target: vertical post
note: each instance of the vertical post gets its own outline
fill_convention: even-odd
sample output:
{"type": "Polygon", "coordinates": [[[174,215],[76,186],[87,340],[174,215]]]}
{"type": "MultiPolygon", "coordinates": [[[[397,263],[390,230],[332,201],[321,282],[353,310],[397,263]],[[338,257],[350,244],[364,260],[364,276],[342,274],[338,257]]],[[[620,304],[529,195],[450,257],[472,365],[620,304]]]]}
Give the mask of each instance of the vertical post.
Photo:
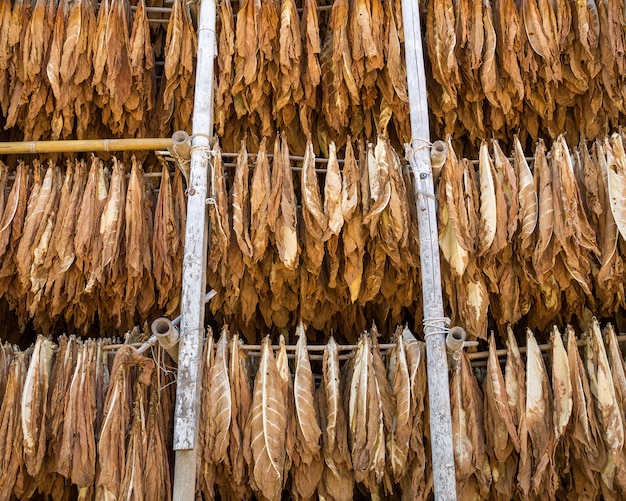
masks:
{"type": "Polygon", "coordinates": [[[198,46],[192,130],[192,141],[188,197],[182,289],[180,337],[176,400],[174,422],[174,448],[176,452],[173,491],[173,499],[180,501],[195,501],[195,490],[197,470],[197,455],[198,417],[200,390],[199,379],[204,331],[204,318],[206,286],[206,266],[208,241],[207,192],[210,147],[209,142],[213,126],[213,87],[215,48],[216,0],[201,0],[198,22],[198,46]]]}
{"type": "Polygon", "coordinates": [[[419,2],[415,0],[402,0],[405,52],[410,110],[411,146],[407,145],[407,154],[414,177],[419,230],[424,326],[427,354],[427,365],[430,411],[430,427],[435,500],[456,500],[456,487],[447,360],[445,342],[442,293],[435,198],[430,156],[430,139],[428,105],[426,91],[426,83],[420,21],[419,2]]]}

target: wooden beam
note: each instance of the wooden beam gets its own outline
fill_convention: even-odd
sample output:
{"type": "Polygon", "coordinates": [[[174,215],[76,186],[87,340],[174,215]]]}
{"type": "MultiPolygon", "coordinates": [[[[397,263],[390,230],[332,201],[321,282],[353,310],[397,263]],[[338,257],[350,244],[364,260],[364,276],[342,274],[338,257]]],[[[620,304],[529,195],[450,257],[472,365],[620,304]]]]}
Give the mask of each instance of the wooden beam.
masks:
{"type": "Polygon", "coordinates": [[[176,452],[173,491],[173,499],[180,501],[195,501],[195,491],[197,472],[198,438],[198,417],[200,394],[200,377],[202,373],[202,353],[204,334],[204,320],[206,285],[206,265],[208,246],[208,219],[206,203],[210,164],[210,150],[209,139],[213,131],[213,95],[214,61],[216,49],[215,33],[216,19],[216,0],[201,0],[198,24],[198,47],[193,116],[193,131],[191,153],[190,178],[187,192],[188,196],[181,306],[180,340],[174,425],[174,448],[176,452]]]}
{"type": "Polygon", "coordinates": [[[426,339],[428,380],[430,411],[430,428],[435,500],[456,500],[456,487],[447,360],[438,239],[436,206],[430,156],[430,142],[429,119],[419,8],[419,2],[412,0],[402,0],[405,51],[412,140],[410,145],[406,145],[407,153],[413,175],[417,204],[423,302],[424,334],[426,339]]]}

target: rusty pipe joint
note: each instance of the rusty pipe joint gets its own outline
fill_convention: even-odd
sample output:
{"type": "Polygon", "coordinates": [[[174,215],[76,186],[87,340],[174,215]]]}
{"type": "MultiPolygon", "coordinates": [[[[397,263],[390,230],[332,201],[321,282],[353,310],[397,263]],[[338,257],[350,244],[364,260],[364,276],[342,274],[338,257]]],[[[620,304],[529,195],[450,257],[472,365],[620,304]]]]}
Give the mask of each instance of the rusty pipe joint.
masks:
{"type": "Polygon", "coordinates": [[[459,326],[455,326],[450,329],[446,337],[446,349],[448,356],[448,365],[452,368],[456,367],[460,363],[462,351],[466,340],[466,330],[459,326]]]}

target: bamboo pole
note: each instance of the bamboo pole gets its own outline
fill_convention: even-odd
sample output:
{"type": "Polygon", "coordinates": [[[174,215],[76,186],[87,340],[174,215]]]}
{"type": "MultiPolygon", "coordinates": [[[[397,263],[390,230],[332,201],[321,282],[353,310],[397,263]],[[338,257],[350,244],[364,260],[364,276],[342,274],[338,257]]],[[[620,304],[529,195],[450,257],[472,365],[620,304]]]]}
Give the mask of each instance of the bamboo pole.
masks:
{"type": "Polygon", "coordinates": [[[429,119],[419,7],[419,2],[412,0],[402,0],[402,9],[412,142],[405,148],[414,177],[414,188],[416,193],[420,250],[421,274],[423,301],[424,335],[426,342],[430,416],[430,430],[432,447],[433,485],[435,499],[439,501],[456,500],[456,487],[447,357],[445,342],[445,330],[438,242],[437,217],[430,154],[430,142],[429,119]]]}
{"type": "Polygon", "coordinates": [[[8,142],[0,142],[0,154],[32,154],[55,153],[86,152],[106,151],[104,152],[127,151],[156,150],[163,150],[172,146],[173,142],[172,138],[136,138],[132,139],[100,139],[78,140],[40,141],[8,142]]]}
{"type": "Polygon", "coordinates": [[[174,448],[176,452],[174,474],[173,499],[177,501],[195,501],[198,447],[198,417],[200,394],[200,377],[202,369],[202,351],[204,335],[204,321],[206,286],[206,265],[208,246],[208,221],[206,204],[211,154],[209,139],[213,132],[213,95],[214,61],[216,49],[215,29],[216,25],[216,0],[201,0],[199,6],[197,60],[193,115],[193,134],[188,191],[187,221],[184,251],[180,333],[176,402],[174,420],[174,448]]]}

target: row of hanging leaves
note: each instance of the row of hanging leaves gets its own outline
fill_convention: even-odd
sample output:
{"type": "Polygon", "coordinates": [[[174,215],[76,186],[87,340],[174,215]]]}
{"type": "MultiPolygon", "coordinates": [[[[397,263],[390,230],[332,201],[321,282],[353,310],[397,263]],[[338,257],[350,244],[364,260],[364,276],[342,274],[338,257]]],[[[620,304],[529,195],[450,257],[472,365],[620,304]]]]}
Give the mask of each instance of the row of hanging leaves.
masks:
{"type": "Polygon", "coordinates": [[[283,336],[279,337],[279,346],[275,353],[268,336],[263,340],[256,375],[253,379],[253,366],[237,335],[231,338],[227,327],[223,328],[219,341],[214,345],[211,337],[205,349],[204,360],[205,367],[201,403],[200,455],[198,489],[205,499],[214,499],[217,493],[224,499],[249,499],[254,495],[267,500],[279,500],[285,489],[293,499],[310,499],[315,493],[328,500],[352,500],[357,482],[367,492],[377,496],[403,491],[402,499],[426,497],[432,486],[426,430],[427,426],[425,348],[408,329],[398,328],[395,337],[397,344],[385,365],[377,341],[378,334],[375,327],[361,335],[353,360],[341,367],[338,347],[332,336],[324,348],[320,384],[316,385],[309,357],[304,326],[300,323],[295,331],[298,337],[294,363],[290,366],[283,336]]]}
{"type": "Polygon", "coordinates": [[[365,319],[375,320],[388,334],[408,316],[419,315],[417,305],[420,299],[417,219],[411,181],[401,159],[386,140],[379,136],[377,144],[347,143],[341,171],[334,142],[329,145],[330,156],[323,176],[317,172],[312,142],[308,142],[299,177],[295,182],[286,137],[276,138],[271,158],[264,139],[252,167],[246,143],[242,141],[234,172],[224,166],[220,153],[216,153],[212,173],[211,235],[207,282],[218,294],[211,300],[210,307],[218,321],[225,321],[244,334],[249,342],[258,342],[258,333],[268,328],[294,328],[299,318],[317,330],[334,329],[337,335],[354,343],[357,333],[366,328],[365,319]],[[226,181],[231,178],[229,192],[226,181]]]}
{"type": "Polygon", "coordinates": [[[138,161],[133,157],[127,178],[127,168],[114,157],[109,168],[99,158],[92,156],[89,167],[84,160],[68,160],[64,169],[50,161],[45,169],[37,160],[30,167],[20,161],[9,191],[9,169],[2,164],[0,170],[0,294],[17,316],[22,330],[31,319],[36,329],[47,333],[56,332],[60,324],[72,332],[88,334],[98,318],[101,334],[129,329],[138,321],[160,313],[171,316],[179,310],[186,210],[182,173],[178,169],[172,180],[166,164],[163,168],[158,197],[138,161]]]}
{"type": "Polygon", "coordinates": [[[565,0],[482,0],[476,1],[426,0],[425,38],[432,79],[428,78],[429,104],[437,123],[437,136],[454,135],[457,140],[478,145],[481,138],[494,137],[509,145],[513,133],[518,133],[523,143],[528,137],[535,141],[540,137],[555,139],[560,133],[567,132],[569,141],[577,142],[584,137],[594,139],[609,132],[623,122],[626,110],[624,106],[624,77],[626,66],[624,29],[626,20],[624,3],[619,0],[589,0],[572,2],[565,0]]]}
{"type": "Polygon", "coordinates": [[[0,108],[5,119],[4,129],[18,128],[20,139],[28,140],[103,137],[170,136],[174,130],[188,129],[192,109],[196,47],[196,35],[183,0],[173,1],[164,48],[164,69],[158,90],[155,67],[155,50],[152,43],[145,0],[139,0],[133,13],[129,0],[103,0],[98,7],[95,1],[18,0],[14,2],[6,1],[0,2],[0,108]]]}
{"type": "Polygon", "coordinates": [[[622,499],[626,492],[626,450],[624,446],[624,410],[626,390],[625,362],[613,327],[608,323],[603,334],[597,321],[594,317],[579,341],[573,328],[568,326],[563,334],[555,326],[552,331],[547,366],[534,334],[528,329],[525,365],[512,330],[507,333],[507,357],[503,374],[492,335],[489,344],[489,356],[482,392],[466,355],[453,373],[450,385],[458,499],[567,499],[622,499]]]}
{"type": "MultiPolygon", "coordinates": [[[[342,171],[333,144],[321,190],[311,142],[303,163],[299,182],[294,183],[286,140],[276,139],[271,162],[263,144],[252,170],[244,142],[227,191],[228,174],[217,146],[212,169],[213,204],[211,210],[211,235],[207,283],[218,292],[210,305],[218,320],[227,319],[255,343],[258,329],[294,327],[299,315],[317,329],[334,328],[347,337],[365,328],[364,319],[370,317],[391,332],[419,303],[417,226],[411,182],[400,158],[382,137],[375,144],[348,143],[342,171]]],[[[186,201],[180,169],[172,177],[164,165],[157,196],[139,161],[132,157],[129,167],[114,157],[108,163],[92,155],[91,161],[67,160],[63,168],[50,160],[46,167],[34,160],[31,167],[19,161],[12,180],[7,166],[0,165],[0,296],[17,316],[22,331],[32,319],[35,328],[48,334],[61,328],[84,334],[99,326],[100,334],[127,329],[142,319],[161,315],[172,316],[179,311],[186,214],[186,201]]]]}
{"type": "MultiPolygon", "coordinates": [[[[352,499],[356,488],[375,496],[427,499],[432,490],[425,346],[405,327],[397,327],[393,348],[382,358],[376,327],[362,333],[352,357],[345,363],[332,336],[324,347],[321,364],[309,356],[304,325],[296,327],[298,340],[292,363],[282,334],[275,348],[266,336],[253,362],[238,335],[231,337],[226,325],[216,343],[210,330],[203,356],[199,441],[198,490],[205,498],[248,499],[255,495],[277,501],[285,490],[295,499],[308,499],[316,493],[327,499],[352,499]]],[[[582,497],[616,499],[626,494],[624,432],[626,365],[614,329],[609,323],[602,333],[595,317],[579,339],[573,328],[552,329],[547,366],[532,331],[527,330],[525,363],[512,330],[507,329],[507,357],[503,373],[493,335],[490,339],[487,367],[479,382],[465,352],[451,373],[450,390],[457,491],[460,499],[510,499],[582,497]]],[[[62,336],[57,345],[41,335],[33,346],[23,351],[8,344],[0,345],[0,499],[28,499],[36,492],[65,500],[75,485],[80,499],[169,498],[171,490],[168,448],[172,422],[173,396],[170,377],[129,345],[119,348],[110,366],[104,348],[111,340],[86,340],[62,336]]],[[[134,342],[142,335],[137,328],[127,338],[134,342]]]]}
{"type": "Polygon", "coordinates": [[[385,134],[393,130],[393,136],[402,144],[410,138],[408,119],[408,98],[404,57],[401,1],[396,0],[385,2],[378,0],[333,0],[331,13],[318,13],[316,0],[303,0],[300,16],[295,0],[241,1],[235,17],[230,0],[225,0],[218,5],[217,87],[215,108],[216,130],[226,151],[235,151],[246,135],[255,151],[263,137],[273,138],[279,129],[286,135],[289,148],[298,155],[304,154],[307,136],[312,136],[316,151],[327,154],[331,140],[341,148],[349,137],[371,139],[378,133],[385,134]]]}
{"type": "Polygon", "coordinates": [[[604,317],[618,315],[626,307],[624,287],[624,250],[626,231],[624,196],[626,192],[626,155],[621,134],[616,133],[589,145],[584,141],[577,147],[569,148],[563,136],[558,137],[549,152],[542,141],[538,142],[531,163],[525,157],[520,142],[515,137],[512,159],[506,156],[497,141],[483,142],[480,148],[478,172],[468,159],[458,159],[449,140],[447,157],[439,183],[439,242],[442,255],[442,272],[445,296],[453,322],[465,326],[470,335],[486,339],[490,312],[501,334],[505,337],[505,325],[525,322],[529,327],[544,330],[552,321],[562,325],[571,321],[585,326],[592,314],[604,317]]]}
{"type": "MultiPolygon", "coordinates": [[[[428,499],[432,489],[425,347],[407,328],[397,328],[394,348],[387,352],[385,364],[378,345],[376,328],[362,334],[353,357],[341,367],[337,345],[332,336],[324,348],[319,385],[313,375],[303,326],[298,326],[295,359],[291,364],[281,335],[275,351],[266,337],[261,345],[258,364],[253,364],[237,335],[230,337],[226,326],[215,346],[210,339],[205,351],[200,436],[201,455],[198,488],[206,499],[247,499],[253,495],[278,501],[286,490],[293,499],[308,499],[315,494],[330,500],[352,500],[357,488],[375,497],[394,496],[403,499],[428,499]]],[[[617,499],[625,494],[624,399],[626,392],[625,363],[613,326],[607,324],[603,336],[594,317],[580,339],[569,325],[563,335],[555,326],[552,331],[548,370],[533,332],[528,329],[525,364],[512,329],[508,328],[505,373],[499,363],[494,336],[490,338],[488,366],[479,383],[466,352],[451,373],[450,392],[458,499],[563,499],[574,494],[585,499],[617,499]]]]}
{"type": "MultiPolygon", "coordinates": [[[[74,336],[61,336],[57,344],[40,335],[34,345],[23,351],[9,344],[0,344],[0,416],[2,420],[0,443],[0,500],[32,499],[36,494],[58,500],[74,499],[85,500],[138,499],[171,500],[171,478],[170,457],[174,396],[170,375],[157,368],[153,359],[138,354],[135,348],[126,345],[118,349],[111,367],[105,347],[112,342],[108,339],[82,341],[74,336]]],[[[135,340],[140,333],[137,328],[128,339],[135,340]]]]}

